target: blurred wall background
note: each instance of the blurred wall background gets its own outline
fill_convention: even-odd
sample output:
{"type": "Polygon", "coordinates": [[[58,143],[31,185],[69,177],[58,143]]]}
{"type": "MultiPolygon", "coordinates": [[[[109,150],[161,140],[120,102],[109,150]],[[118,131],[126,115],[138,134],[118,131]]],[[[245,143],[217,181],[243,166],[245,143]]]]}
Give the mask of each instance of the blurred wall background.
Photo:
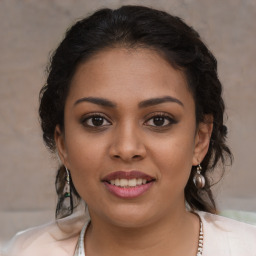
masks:
{"type": "Polygon", "coordinates": [[[224,87],[224,97],[226,101],[228,119],[226,123],[229,129],[229,136],[228,141],[235,157],[235,161],[232,167],[228,169],[224,178],[216,187],[215,194],[218,206],[221,210],[232,209],[256,212],[256,159],[255,155],[256,147],[256,114],[256,70],[255,66],[256,54],[255,46],[256,38],[256,0],[157,0],[143,0],[139,1],[125,0],[99,0],[95,1],[87,0],[0,0],[0,150],[0,242],[10,238],[19,230],[44,223],[54,219],[56,199],[54,185],[57,162],[46,150],[42,141],[37,112],[38,106],[38,93],[45,80],[46,76],[44,71],[51,51],[55,49],[59,42],[63,37],[65,31],[72,23],[101,7],[111,7],[115,8],[125,4],[140,4],[164,10],[181,17],[197,30],[218,59],[219,67],[219,75],[224,87]]]}

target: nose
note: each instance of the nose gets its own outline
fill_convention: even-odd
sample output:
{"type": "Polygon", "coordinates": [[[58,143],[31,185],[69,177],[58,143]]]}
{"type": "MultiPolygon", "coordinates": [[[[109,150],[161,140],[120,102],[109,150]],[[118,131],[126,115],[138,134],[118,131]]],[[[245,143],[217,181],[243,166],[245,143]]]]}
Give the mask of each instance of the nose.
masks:
{"type": "Polygon", "coordinates": [[[145,146],[143,142],[143,138],[142,136],[137,129],[131,126],[126,125],[126,126],[121,127],[115,131],[111,144],[110,151],[109,149],[110,157],[114,159],[119,159],[127,162],[144,159],[146,155],[146,150],[145,146]]]}

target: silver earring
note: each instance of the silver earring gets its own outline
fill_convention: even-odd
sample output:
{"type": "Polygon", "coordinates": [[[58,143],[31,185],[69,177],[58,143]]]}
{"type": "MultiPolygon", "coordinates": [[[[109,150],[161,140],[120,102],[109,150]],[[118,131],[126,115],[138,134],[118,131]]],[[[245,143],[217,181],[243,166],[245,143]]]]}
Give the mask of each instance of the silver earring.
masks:
{"type": "Polygon", "coordinates": [[[201,189],[204,188],[205,184],[205,179],[203,175],[201,174],[202,168],[200,164],[197,167],[196,173],[193,178],[193,181],[197,189],[201,189]]]}

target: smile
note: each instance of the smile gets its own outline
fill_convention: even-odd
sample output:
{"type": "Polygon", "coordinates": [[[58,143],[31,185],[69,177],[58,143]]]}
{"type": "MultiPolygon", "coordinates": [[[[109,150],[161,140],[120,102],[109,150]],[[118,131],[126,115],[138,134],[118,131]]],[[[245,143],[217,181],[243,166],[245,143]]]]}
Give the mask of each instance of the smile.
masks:
{"type": "Polygon", "coordinates": [[[156,179],[144,173],[137,171],[131,171],[127,172],[121,171],[117,171],[119,172],[115,172],[111,173],[105,177],[104,177],[102,181],[109,192],[118,197],[124,199],[135,198],[140,196],[149,190],[152,186],[156,180],[156,179]]]}
{"type": "Polygon", "coordinates": [[[121,187],[133,187],[138,186],[144,184],[148,183],[147,182],[147,180],[145,179],[138,178],[140,179],[133,178],[135,179],[120,179],[110,180],[110,184],[113,185],[121,187]]]}

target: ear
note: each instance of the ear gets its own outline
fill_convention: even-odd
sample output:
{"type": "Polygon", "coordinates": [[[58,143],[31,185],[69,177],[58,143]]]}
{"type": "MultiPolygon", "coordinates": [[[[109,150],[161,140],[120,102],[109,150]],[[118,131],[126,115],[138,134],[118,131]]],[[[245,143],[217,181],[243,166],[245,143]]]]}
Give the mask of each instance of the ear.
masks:
{"type": "Polygon", "coordinates": [[[58,124],[55,128],[54,136],[57,152],[58,155],[62,163],[66,166],[67,166],[67,153],[66,149],[65,142],[64,134],[59,125],[58,124]]]}
{"type": "Polygon", "coordinates": [[[195,166],[201,163],[203,160],[208,151],[211,136],[213,128],[213,116],[211,115],[205,115],[204,120],[204,121],[199,123],[196,133],[195,140],[195,145],[193,159],[192,163],[195,166]]]}

